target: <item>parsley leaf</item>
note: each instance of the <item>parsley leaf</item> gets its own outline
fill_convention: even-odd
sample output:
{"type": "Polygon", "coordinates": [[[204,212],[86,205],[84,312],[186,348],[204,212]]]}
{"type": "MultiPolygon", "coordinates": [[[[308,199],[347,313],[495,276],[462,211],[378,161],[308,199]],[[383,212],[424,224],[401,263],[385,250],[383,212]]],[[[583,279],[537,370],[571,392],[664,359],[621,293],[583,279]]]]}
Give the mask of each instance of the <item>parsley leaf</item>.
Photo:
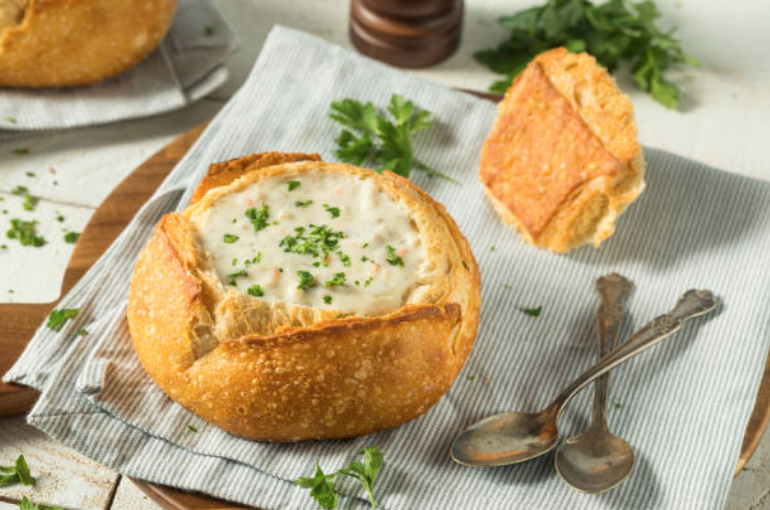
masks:
{"type": "Polygon", "coordinates": [[[24,485],[31,486],[35,484],[35,478],[31,476],[29,468],[23,455],[19,455],[15,462],[15,466],[0,466],[0,486],[9,485],[16,483],[20,483],[24,485]]]}
{"type": "Polygon", "coordinates": [[[297,273],[300,278],[300,281],[297,288],[301,290],[306,290],[314,286],[315,286],[315,279],[313,275],[307,271],[300,270],[297,273]]]}
{"type": "Polygon", "coordinates": [[[331,304],[333,299],[331,295],[325,295],[323,298],[324,303],[327,304],[331,304]]]}
{"type": "Polygon", "coordinates": [[[256,285],[253,285],[247,289],[247,293],[252,296],[259,297],[260,297],[264,296],[264,292],[260,285],[258,284],[254,284],[256,285]]]}
{"type": "Polygon", "coordinates": [[[534,317],[538,317],[541,315],[543,306],[539,306],[535,308],[521,308],[521,311],[527,315],[534,317]]]}
{"type": "Polygon", "coordinates": [[[290,181],[287,183],[288,187],[288,191],[292,191],[297,188],[301,185],[301,182],[299,181],[290,181]]]}
{"type": "Polygon", "coordinates": [[[630,61],[635,84],[641,89],[651,94],[653,98],[668,108],[678,108],[681,93],[678,87],[664,78],[663,73],[671,67],[680,64],[699,66],[698,62],[684,53],[679,42],[670,31],[664,32],[655,24],[660,14],[653,0],[645,0],[633,3],[616,0],[609,0],[600,5],[585,0],[548,0],[544,5],[527,9],[498,19],[499,23],[510,31],[509,37],[497,47],[476,52],[474,58],[495,72],[507,75],[505,79],[493,83],[489,90],[503,95],[513,80],[537,54],[555,47],[563,46],[572,52],[588,52],[612,72],[623,61],[630,61]]]}
{"type": "Polygon", "coordinates": [[[308,206],[312,204],[314,202],[311,200],[307,200],[303,201],[295,201],[294,203],[295,207],[298,207],[303,208],[308,206]]]}
{"type": "Polygon", "coordinates": [[[339,273],[335,273],[334,277],[330,280],[324,281],[324,287],[328,288],[334,286],[344,285],[346,281],[346,275],[343,271],[339,273]]]}
{"type": "Polygon", "coordinates": [[[239,239],[239,236],[233,234],[225,233],[223,237],[223,241],[226,243],[231,244],[235,242],[239,239]]]}
{"type": "Polygon", "coordinates": [[[330,214],[332,218],[336,218],[340,216],[340,209],[337,207],[331,207],[327,204],[323,204],[324,209],[330,214]]]}
{"type": "Polygon", "coordinates": [[[255,232],[259,232],[269,226],[269,220],[270,216],[268,204],[264,204],[261,209],[251,208],[247,209],[245,214],[252,224],[254,228],[255,232]]]}
{"type": "Polygon", "coordinates": [[[387,262],[391,265],[394,266],[404,267],[404,262],[402,258],[396,254],[395,249],[390,245],[386,245],[386,250],[388,254],[387,262]]]}
{"type": "Polygon", "coordinates": [[[375,445],[362,450],[358,455],[363,455],[363,462],[355,459],[346,467],[328,475],[324,473],[317,461],[316,473],[312,478],[306,477],[299,478],[294,482],[301,487],[310,490],[310,495],[318,504],[322,508],[331,510],[337,507],[339,500],[334,483],[334,478],[338,475],[343,475],[351,477],[359,481],[367,491],[372,507],[377,508],[372,486],[377,475],[384,464],[384,456],[375,445]]]}
{"type": "Polygon", "coordinates": [[[75,317],[79,312],[81,308],[76,308],[72,309],[65,309],[53,310],[50,314],[46,326],[50,329],[56,331],[60,331],[67,321],[75,317]]]}
{"type": "Polygon", "coordinates": [[[77,232],[67,232],[63,237],[65,242],[68,243],[73,244],[77,242],[81,234],[77,232]]]}
{"type": "Polygon", "coordinates": [[[414,134],[433,125],[433,121],[429,119],[430,113],[424,110],[417,110],[412,102],[397,94],[392,94],[387,110],[393,120],[384,115],[379,115],[371,101],[364,104],[351,98],[332,102],[330,118],[345,126],[336,140],[338,148],[334,153],[340,160],[358,165],[369,159],[379,167],[377,171],[389,170],[408,179],[411,168],[418,169],[432,176],[437,176],[458,184],[454,179],[425,165],[414,156],[412,140],[414,134]]]}
{"type": "Polygon", "coordinates": [[[25,221],[18,219],[11,219],[11,227],[6,233],[6,237],[10,239],[16,239],[24,246],[42,247],[46,242],[42,236],[37,235],[36,227],[38,223],[37,221],[25,221]]]}

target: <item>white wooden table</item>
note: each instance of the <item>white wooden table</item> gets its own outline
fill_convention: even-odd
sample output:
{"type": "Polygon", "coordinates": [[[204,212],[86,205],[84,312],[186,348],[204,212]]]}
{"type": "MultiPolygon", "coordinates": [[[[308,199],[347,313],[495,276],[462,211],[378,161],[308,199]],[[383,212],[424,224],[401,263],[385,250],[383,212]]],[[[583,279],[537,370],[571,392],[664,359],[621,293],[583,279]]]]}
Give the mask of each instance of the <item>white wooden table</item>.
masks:
{"type": "MultiPolygon", "coordinates": [[[[49,242],[43,249],[24,248],[14,242],[0,241],[9,247],[0,251],[0,302],[49,302],[57,297],[65,266],[74,246],[63,241],[63,231],[80,231],[103,198],[135,167],[177,135],[212,117],[244,81],[271,26],[277,23],[297,27],[349,48],[347,37],[348,0],[215,0],[232,24],[242,42],[242,50],[230,61],[231,81],[202,101],[184,110],[159,117],[63,133],[23,142],[0,144],[0,230],[5,231],[10,217],[39,219],[40,231],[49,242]],[[22,210],[22,200],[9,192],[20,184],[42,199],[33,213],[22,210]],[[13,150],[21,146],[30,149],[29,155],[15,155],[13,150]],[[57,223],[59,214],[66,220],[57,223]]],[[[668,111],[632,87],[624,77],[619,80],[634,100],[642,144],[666,149],[739,174],[770,180],[770,60],[765,53],[770,44],[770,4],[765,0],[746,0],[727,3],[716,0],[658,0],[666,20],[677,25],[686,49],[703,63],[702,69],[687,69],[674,75],[688,92],[683,111],[668,111]]],[[[91,510],[150,510],[158,507],[121,476],[50,440],[24,423],[22,418],[0,419],[0,465],[8,465],[23,452],[39,481],[34,490],[16,486],[0,488],[0,510],[13,510],[23,494],[40,504],[91,510]]],[[[463,42],[459,52],[444,64],[414,73],[449,86],[484,90],[495,77],[471,59],[474,50],[497,43],[506,33],[494,23],[498,15],[525,7],[535,2],[504,0],[467,0],[463,42]]],[[[731,510],[770,510],[770,438],[765,439],[743,473],[735,480],[727,506],[731,510]]]]}

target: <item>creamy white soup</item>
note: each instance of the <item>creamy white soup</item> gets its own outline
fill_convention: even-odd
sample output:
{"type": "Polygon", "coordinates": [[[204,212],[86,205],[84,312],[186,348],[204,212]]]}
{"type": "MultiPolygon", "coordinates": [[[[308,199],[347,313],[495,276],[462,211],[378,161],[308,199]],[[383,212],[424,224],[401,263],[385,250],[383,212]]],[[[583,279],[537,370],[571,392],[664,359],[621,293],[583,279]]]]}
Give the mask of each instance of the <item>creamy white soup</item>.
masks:
{"type": "Polygon", "coordinates": [[[346,314],[369,316],[387,313],[402,307],[414,287],[425,258],[424,248],[406,207],[376,187],[370,179],[344,174],[317,172],[290,177],[286,176],[264,179],[240,191],[218,199],[203,217],[199,233],[204,246],[212,256],[216,272],[224,283],[257,299],[339,311],[346,314]]]}

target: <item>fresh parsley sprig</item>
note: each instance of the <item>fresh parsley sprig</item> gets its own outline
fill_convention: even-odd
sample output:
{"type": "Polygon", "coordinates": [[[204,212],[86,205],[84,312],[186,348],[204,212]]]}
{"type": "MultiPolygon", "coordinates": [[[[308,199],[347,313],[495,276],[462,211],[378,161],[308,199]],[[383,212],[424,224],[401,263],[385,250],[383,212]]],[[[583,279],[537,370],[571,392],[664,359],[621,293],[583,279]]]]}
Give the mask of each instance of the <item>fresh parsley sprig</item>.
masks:
{"type": "Polygon", "coordinates": [[[383,453],[375,446],[371,446],[358,453],[363,456],[363,461],[354,460],[346,467],[328,475],[323,472],[318,461],[315,475],[311,477],[301,477],[294,482],[304,489],[310,489],[310,494],[322,508],[330,510],[338,507],[339,499],[334,483],[334,478],[338,475],[349,476],[359,481],[366,490],[373,509],[377,507],[372,486],[377,475],[385,463],[383,453]]]}
{"type": "Polygon", "coordinates": [[[19,505],[19,510],[64,510],[63,507],[49,507],[41,505],[37,505],[33,503],[24,495],[19,505]]]}
{"type": "Polygon", "coordinates": [[[573,52],[587,51],[612,72],[623,60],[631,63],[634,83],[641,89],[650,93],[653,98],[668,108],[678,108],[681,92],[677,86],[663,77],[664,71],[677,64],[699,65],[698,61],[684,53],[679,42],[673,35],[673,31],[664,32],[655,24],[660,14],[653,0],[631,3],[625,0],[609,0],[601,5],[584,0],[548,0],[544,5],[527,9],[512,15],[499,18],[499,23],[510,31],[509,37],[496,48],[479,51],[474,55],[477,60],[495,72],[508,75],[505,79],[492,83],[490,91],[504,93],[518,73],[538,54],[551,48],[562,46],[573,52]]]}
{"type": "Polygon", "coordinates": [[[19,455],[13,466],[0,466],[0,486],[9,485],[17,483],[20,483],[24,485],[31,486],[35,484],[35,478],[31,476],[31,474],[25,459],[23,455],[19,455]]]}
{"type": "Polygon", "coordinates": [[[77,316],[81,308],[64,309],[56,309],[51,311],[46,326],[50,329],[56,331],[60,331],[65,324],[71,319],[77,316]]]}
{"type": "Polygon", "coordinates": [[[378,114],[372,102],[362,103],[352,99],[348,99],[332,102],[330,118],[345,126],[336,140],[338,147],[335,154],[340,160],[360,166],[368,158],[378,167],[378,171],[389,170],[397,174],[408,178],[411,169],[418,169],[432,176],[437,176],[458,184],[453,178],[429,167],[416,158],[413,151],[412,137],[419,131],[429,128],[434,124],[428,111],[416,109],[412,102],[397,94],[393,94],[387,109],[393,120],[378,114]]]}

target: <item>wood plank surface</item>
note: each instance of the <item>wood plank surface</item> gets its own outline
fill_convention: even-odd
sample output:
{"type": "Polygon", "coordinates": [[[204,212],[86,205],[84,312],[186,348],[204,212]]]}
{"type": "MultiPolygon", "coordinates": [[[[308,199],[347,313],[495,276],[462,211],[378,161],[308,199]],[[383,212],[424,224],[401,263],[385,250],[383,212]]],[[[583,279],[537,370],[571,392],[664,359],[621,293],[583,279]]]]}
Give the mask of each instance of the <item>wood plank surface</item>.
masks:
{"type": "MultiPolygon", "coordinates": [[[[63,287],[63,295],[70,289],[116,237],[171,170],[197,139],[206,125],[201,125],[179,137],[141,165],[119,185],[96,211],[80,238],[65,275],[63,287]]],[[[40,305],[0,305],[0,373],[4,372],[18,356],[36,328],[43,320],[55,303],[40,305]]],[[[211,510],[229,508],[243,508],[211,498],[151,484],[133,479],[135,485],[157,503],[168,510],[211,510]]],[[[770,359],[768,359],[764,377],[750,421],[745,434],[736,474],[742,469],[758,445],[770,420],[770,359]]],[[[30,390],[0,383],[0,415],[24,411],[35,396],[30,390]]],[[[484,93],[485,98],[492,99],[496,97],[484,93]]]]}
{"type": "Polygon", "coordinates": [[[22,417],[0,419],[0,465],[13,465],[18,455],[23,454],[36,481],[33,487],[16,484],[0,487],[0,498],[18,510],[17,502],[25,496],[34,503],[47,506],[62,506],[68,509],[91,510],[105,510],[109,507],[119,474],[77,452],[50,439],[43,433],[26,424],[22,417]]]}

